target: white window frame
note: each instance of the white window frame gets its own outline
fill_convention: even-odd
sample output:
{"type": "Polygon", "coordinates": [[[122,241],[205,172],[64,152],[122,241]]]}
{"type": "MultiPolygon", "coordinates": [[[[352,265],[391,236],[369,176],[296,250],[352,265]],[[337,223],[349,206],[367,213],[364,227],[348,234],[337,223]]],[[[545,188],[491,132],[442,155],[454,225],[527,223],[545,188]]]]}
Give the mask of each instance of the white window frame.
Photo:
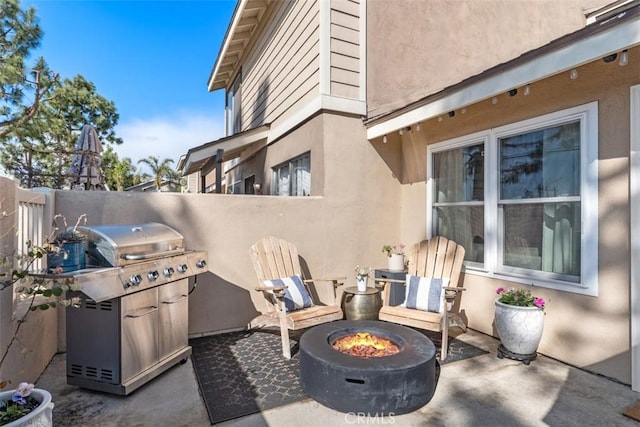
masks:
{"type": "Polygon", "coordinates": [[[597,297],[598,290],[598,102],[592,102],[530,119],[478,132],[427,146],[427,233],[429,238],[436,232],[433,217],[434,180],[432,159],[434,153],[484,142],[485,146],[484,171],[485,184],[484,213],[484,267],[474,263],[465,263],[467,274],[480,275],[519,283],[532,284],[543,287],[597,297]],[[581,234],[581,269],[579,282],[550,278],[548,274],[524,269],[507,268],[501,265],[502,227],[499,217],[500,209],[498,205],[500,192],[498,146],[499,138],[530,132],[539,129],[558,125],[576,120],[580,120],[580,155],[581,165],[580,178],[581,234]]]}
{"type": "Polygon", "coordinates": [[[242,71],[236,77],[226,94],[225,105],[225,115],[226,113],[225,128],[226,136],[230,136],[240,132],[241,128],[240,122],[241,112],[241,107],[240,94],[242,82],[242,71]]]}
{"type": "Polygon", "coordinates": [[[293,168],[293,163],[308,156],[309,162],[309,175],[311,175],[311,152],[308,151],[303,153],[284,162],[272,167],[271,195],[290,197],[305,197],[311,195],[311,185],[309,188],[309,194],[305,196],[292,195],[294,176],[295,178],[295,172],[293,168]],[[284,195],[279,193],[279,180],[278,171],[287,167],[289,168],[289,183],[288,194],[284,195]]]}

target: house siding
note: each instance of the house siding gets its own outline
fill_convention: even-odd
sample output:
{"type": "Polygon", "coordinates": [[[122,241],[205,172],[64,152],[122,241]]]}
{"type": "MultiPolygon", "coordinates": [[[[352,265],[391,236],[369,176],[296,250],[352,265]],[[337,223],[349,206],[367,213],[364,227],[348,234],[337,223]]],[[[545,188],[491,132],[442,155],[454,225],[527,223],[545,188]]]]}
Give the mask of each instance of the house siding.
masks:
{"type": "Polygon", "coordinates": [[[416,101],[494,66],[517,57],[523,53],[546,44],[552,40],[584,27],[586,20],[584,12],[609,2],[601,0],[581,0],[559,1],[551,0],[529,1],[506,0],[464,1],[449,2],[438,0],[388,0],[367,2],[367,102],[369,117],[375,117],[416,101]]]}
{"type": "Polygon", "coordinates": [[[319,4],[313,0],[300,2],[277,2],[271,18],[259,36],[256,44],[242,66],[243,80],[241,92],[241,130],[251,129],[266,123],[272,123],[305,99],[309,93],[318,93],[319,77],[319,28],[319,4]]]}
{"type": "Polygon", "coordinates": [[[330,7],[330,95],[340,97],[358,99],[362,97],[360,89],[360,63],[361,57],[360,34],[361,28],[360,1],[331,0],[330,7]]]}

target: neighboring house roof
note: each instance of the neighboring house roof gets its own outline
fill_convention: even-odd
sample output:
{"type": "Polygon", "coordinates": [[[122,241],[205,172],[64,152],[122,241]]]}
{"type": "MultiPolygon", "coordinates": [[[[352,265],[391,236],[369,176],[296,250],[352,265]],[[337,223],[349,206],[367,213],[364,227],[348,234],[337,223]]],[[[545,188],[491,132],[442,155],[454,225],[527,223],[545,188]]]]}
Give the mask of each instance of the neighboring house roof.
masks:
{"type": "Polygon", "coordinates": [[[259,26],[260,23],[272,0],[240,0],[237,4],[230,26],[229,26],[215,64],[208,81],[208,90],[212,91],[225,88],[235,72],[253,34],[259,26]]]}
{"type": "Polygon", "coordinates": [[[223,150],[223,162],[238,157],[246,150],[257,151],[267,145],[267,141],[269,134],[270,125],[267,124],[262,126],[209,142],[189,150],[184,159],[180,164],[183,175],[188,175],[200,171],[206,173],[216,166],[210,162],[215,162],[215,158],[218,150],[223,150]]]}
{"type": "MultiPolygon", "coordinates": [[[[145,182],[125,188],[124,192],[125,191],[143,191],[141,192],[150,191],[156,191],[154,180],[150,180],[145,182]]],[[[163,181],[160,189],[167,188],[171,190],[175,189],[179,187],[179,183],[169,180],[163,180],[163,181]]]]}
{"type": "Polygon", "coordinates": [[[366,120],[368,139],[373,139],[435,117],[508,91],[551,76],[635,46],[640,45],[640,2],[636,1],[625,5],[626,10],[621,10],[609,17],[589,25],[582,29],[559,38],[541,47],[525,53],[510,61],[498,65],[420,100],[386,114],[366,120]]]}

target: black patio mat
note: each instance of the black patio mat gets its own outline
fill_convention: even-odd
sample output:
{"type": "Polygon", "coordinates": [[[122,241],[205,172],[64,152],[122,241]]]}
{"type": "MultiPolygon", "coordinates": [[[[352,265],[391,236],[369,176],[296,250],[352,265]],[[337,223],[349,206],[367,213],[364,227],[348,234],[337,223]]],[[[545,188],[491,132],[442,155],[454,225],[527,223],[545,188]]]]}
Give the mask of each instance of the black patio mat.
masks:
{"type": "MultiPolygon", "coordinates": [[[[248,415],[309,398],[302,389],[299,379],[299,358],[298,347],[299,331],[291,335],[292,357],[289,361],[282,356],[281,343],[279,331],[242,331],[192,339],[189,343],[192,347],[192,358],[197,380],[212,424],[218,423],[248,415]]],[[[449,354],[443,365],[487,353],[483,350],[450,337],[449,354]]],[[[439,354],[440,334],[423,331],[435,344],[439,354]]]]}

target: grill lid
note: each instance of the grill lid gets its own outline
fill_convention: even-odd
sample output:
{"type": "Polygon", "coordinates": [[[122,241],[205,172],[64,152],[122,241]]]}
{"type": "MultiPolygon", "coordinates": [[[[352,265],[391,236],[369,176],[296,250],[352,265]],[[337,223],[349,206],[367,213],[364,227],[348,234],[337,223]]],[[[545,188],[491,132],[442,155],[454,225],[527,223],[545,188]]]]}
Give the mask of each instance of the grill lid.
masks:
{"type": "Polygon", "coordinates": [[[180,254],[184,253],[184,239],[182,235],[172,228],[166,225],[158,223],[147,223],[143,224],[84,226],[78,226],[77,230],[87,235],[87,267],[108,267],[121,266],[146,260],[180,254]]]}

